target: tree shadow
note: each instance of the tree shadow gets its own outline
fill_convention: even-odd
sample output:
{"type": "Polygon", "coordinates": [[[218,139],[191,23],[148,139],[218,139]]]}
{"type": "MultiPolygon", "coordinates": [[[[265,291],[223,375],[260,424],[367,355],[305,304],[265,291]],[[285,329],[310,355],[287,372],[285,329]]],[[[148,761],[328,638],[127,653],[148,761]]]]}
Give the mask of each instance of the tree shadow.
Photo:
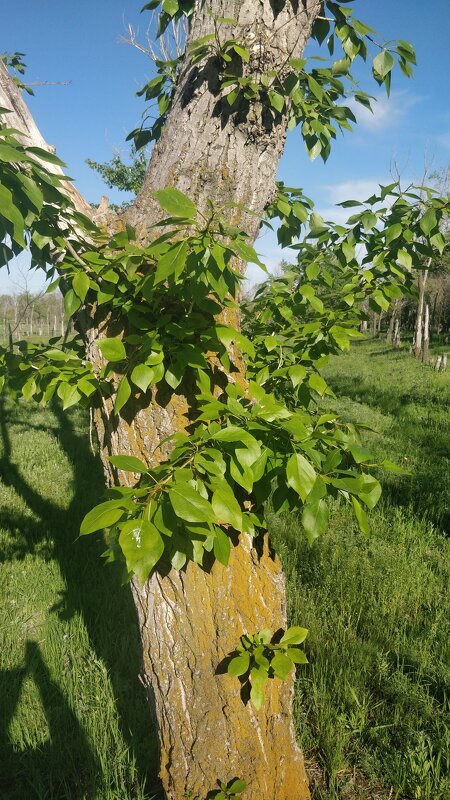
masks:
{"type": "Polygon", "coordinates": [[[100,769],[96,756],[92,752],[82,727],[60,689],[52,680],[37,643],[26,640],[24,666],[15,669],[0,671],[0,706],[2,710],[0,717],[0,789],[1,797],[10,800],[22,800],[33,797],[78,798],[82,800],[94,799],[96,788],[91,776],[99,775],[100,769]],[[37,746],[16,752],[9,739],[9,726],[19,701],[25,678],[30,678],[36,683],[48,726],[48,739],[37,746]],[[74,760],[73,753],[82,756],[74,760]]]}
{"type": "MultiPolygon", "coordinates": [[[[77,614],[81,616],[89,636],[90,644],[96,656],[107,668],[113,691],[122,735],[136,764],[139,787],[151,791],[158,787],[156,775],[158,768],[157,743],[144,688],[139,681],[142,659],[136,614],[128,586],[121,586],[121,575],[117,565],[104,565],[100,558],[104,545],[97,537],[78,539],[80,522],[86,512],[96,503],[104,490],[103,474],[99,462],[90,451],[87,435],[78,435],[73,422],[76,411],[68,414],[55,402],[51,407],[60,446],[70,462],[73,473],[73,496],[68,508],[63,508],[40,495],[23,476],[21,471],[12,460],[8,424],[18,424],[27,429],[27,420],[20,420],[21,411],[25,416],[30,407],[18,404],[13,412],[0,397],[0,432],[4,450],[0,462],[0,478],[4,484],[11,486],[36,519],[0,510],[0,525],[11,534],[0,551],[0,563],[24,558],[29,553],[37,552],[47,560],[56,559],[66,588],[52,610],[65,620],[77,614]]],[[[11,679],[11,704],[20,678],[20,670],[11,679]]],[[[71,794],[57,795],[77,800],[89,796],[77,794],[75,783],[71,794]]],[[[46,762],[33,756],[35,770],[46,762]]],[[[45,666],[40,659],[40,675],[44,675],[45,666]]],[[[61,708],[68,704],[61,695],[61,708]]],[[[83,764],[79,763],[78,772],[83,774],[83,764]]],[[[62,727],[61,735],[66,736],[67,727],[62,727]]],[[[31,663],[33,653],[27,651],[31,663]]],[[[64,711],[59,720],[64,723],[64,711]]],[[[83,743],[80,753],[86,750],[83,743]]]]}
{"type": "MultiPolygon", "coordinates": [[[[400,393],[395,386],[391,387],[388,380],[379,385],[375,380],[356,380],[354,376],[340,374],[328,379],[331,387],[340,399],[346,397],[353,401],[366,405],[394,418],[395,426],[389,436],[402,452],[406,449],[413,454],[414,463],[410,475],[402,476],[383,472],[380,476],[383,486],[383,494],[388,503],[400,506],[412,506],[416,513],[425,516],[445,534],[450,536],[450,518],[448,472],[446,466],[450,457],[450,428],[446,421],[445,400],[441,402],[442,414],[433,420],[433,416],[440,406],[433,399],[426,408],[429,418],[418,419],[417,407],[423,405],[423,399],[413,384],[409,391],[400,393]]],[[[385,456],[395,461],[395,455],[388,451],[385,456]]]]}

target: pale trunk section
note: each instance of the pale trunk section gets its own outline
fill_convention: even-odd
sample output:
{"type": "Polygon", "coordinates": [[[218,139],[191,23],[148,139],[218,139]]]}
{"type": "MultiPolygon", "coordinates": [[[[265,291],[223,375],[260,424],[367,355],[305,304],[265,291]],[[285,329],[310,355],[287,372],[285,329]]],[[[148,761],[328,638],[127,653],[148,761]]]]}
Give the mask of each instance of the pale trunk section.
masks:
{"type": "MultiPolygon", "coordinates": [[[[259,712],[241,699],[239,680],[220,673],[221,661],[235,649],[241,635],[268,627],[274,631],[287,626],[284,579],[278,558],[270,552],[267,538],[257,551],[247,537],[241,537],[226,568],[217,563],[207,572],[192,564],[182,574],[174,571],[164,577],[155,574],[142,588],[135,580],[132,587],[139,618],[144,655],[144,672],[160,736],[162,781],[168,800],[182,800],[186,790],[204,797],[222,781],[240,777],[249,785],[244,800],[304,800],[310,796],[301,754],[296,744],[292,721],[293,674],[288,681],[270,680],[263,709],[259,712]]],[[[144,186],[132,208],[127,211],[124,220],[136,226],[141,240],[148,238],[148,227],[162,215],[152,193],[166,186],[176,186],[187,194],[202,208],[210,198],[216,205],[232,201],[247,206],[256,216],[247,215],[239,209],[229,212],[231,220],[241,225],[254,240],[258,232],[259,220],[273,193],[276,170],[285,142],[287,116],[283,113],[271,124],[256,105],[245,114],[235,114],[222,99],[215,74],[216,64],[210,63],[203,72],[185,67],[171,114],[159,143],[155,146],[144,186]]],[[[236,18],[239,23],[226,31],[251,50],[251,65],[258,73],[281,68],[288,59],[301,56],[322,3],[318,0],[285,3],[277,0],[216,0],[213,5],[214,16],[236,18]]],[[[149,407],[113,419],[107,404],[96,420],[106,476],[111,479],[106,453],[131,453],[155,464],[154,451],[162,439],[186,426],[189,407],[186,399],[178,396],[163,409],[153,400],[149,407]]],[[[209,3],[198,2],[190,38],[199,38],[213,30],[209,3]]],[[[89,354],[94,362],[98,359],[98,348],[91,347],[89,354]]],[[[158,450],[158,459],[166,454],[158,450]]]]}
{"type": "Polygon", "coordinates": [[[429,307],[428,302],[425,306],[424,322],[423,333],[423,350],[422,359],[424,363],[428,363],[429,359],[429,307]]]}
{"type": "Polygon", "coordinates": [[[401,346],[401,339],[400,320],[398,317],[395,321],[395,324],[393,340],[394,347],[398,347],[397,348],[401,346]]]}
{"type": "Polygon", "coordinates": [[[425,290],[428,274],[428,269],[425,270],[418,273],[418,278],[419,298],[415,326],[415,335],[414,354],[416,358],[421,358],[422,354],[423,324],[423,314],[425,290]]]}
{"type": "MultiPolygon", "coordinates": [[[[11,111],[6,117],[8,127],[15,128],[24,134],[21,138],[24,145],[39,147],[54,154],[55,148],[47,144],[36,124],[17,87],[13,82],[2,60],[0,58],[0,106],[11,111]]],[[[92,215],[92,208],[69,181],[64,181],[65,190],[78,210],[88,216],[92,215]]],[[[48,162],[44,162],[47,169],[57,175],[64,175],[63,170],[57,165],[48,162]]]]}

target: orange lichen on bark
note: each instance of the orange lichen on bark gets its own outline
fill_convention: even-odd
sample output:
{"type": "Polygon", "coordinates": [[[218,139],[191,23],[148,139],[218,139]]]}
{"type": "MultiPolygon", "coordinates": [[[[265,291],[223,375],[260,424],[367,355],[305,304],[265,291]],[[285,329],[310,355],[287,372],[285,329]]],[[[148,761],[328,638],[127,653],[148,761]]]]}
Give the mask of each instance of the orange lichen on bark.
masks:
{"type": "Polygon", "coordinates": [[[238,544],[233,548],[228,568],[215,561],[210,570],[203,570],[191,563],[183,573],[172,572],[164,578],[155,574],[144,588],[134,581],[133,589],[138,608],[144,650],[145,668],[160,725],[161,776],[168,800],[179,800],[187,790],[203,798],[214,786],[207,782],[213,777],[226,782],[238,776],[247,782],[245,800],[306,800],[310,797],[302,756],[295,742],[295,735],[288,710],[293,689],[293,673],[285,683],[275,679],[268,681],[264,706],[259,712],[241,695],[241,685],[238,679],[229,676],[221,663],[236,648],[242,633],[252,634],[266,626],[275,631],[287,625],[283,596],[284,581],[279,560],[269,550],[267,536],[262,543],[262,552],[258,554],[247,535],[242,535],[238,544]]]}

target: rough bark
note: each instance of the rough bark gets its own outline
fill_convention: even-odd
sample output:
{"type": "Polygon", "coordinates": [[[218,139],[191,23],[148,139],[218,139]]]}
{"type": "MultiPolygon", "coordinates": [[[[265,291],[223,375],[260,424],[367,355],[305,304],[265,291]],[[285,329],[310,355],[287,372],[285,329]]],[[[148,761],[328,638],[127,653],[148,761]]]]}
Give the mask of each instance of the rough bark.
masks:
{"type": "MultiPolygon", "coordinates": [[[[188,61],[182,72],[171,112],[161,139],[153,150],[151,162],[142,188],[127,216],[127,221],[134,225],[146,227],[161,214],[153,196],[154,189],[174,185],[187,194],[202,208],[209,197],[215,204],[240,203],[259,215],[273,192],[275,172],[285,143],[287,113],[279,114],[274,121],[257,102],[245,107],[231,108],[224,98],[226,91],[220,91],[216,60],[212,59],[204,66],[191,67],[188,61]]],[[[247,71],[262,74],[270,70],[280,71],[288,60],[300,56],[310,35],[312,24],[322,5],[318,0],[257,0],[214,0],[213,16],[237,19],[238,25],[227,26],[222,38],[235,38],[251,51],[251,59],[247,71]]],[[[194,41],[214,31],[210,3],[200,1],[192,23],[189,41],[194,41]]],[[[232,215],[251,236],[255,237],[259,227],[258,216],[245,215],[237,208],[232,215]]]]}
{"type": "MultiPolygon", "coordinates": [[[[274,630],[286,626],[284,581],[279,560],[270,552],[267,540],[259,552],[246,537],[240,537],[227,569],[216,563],[209,572],[191,564],[185,572],[151,576],[144,587],[133,581],[133,594],[138,612],[144,655],[144,671],[159,730],[161,750],[161,777],[168,800],[181,800],[187,790],[203,797],[216,786],[216,781],[240,777],[248,784],[245,800],[302,800],[309,797],[302,757],[296,745],[291,714],[293,677],[285,682],[271,680],[264,708],[259,713],[241,699],[239,681],[219,672],[221,662],[236,646],[242,633],[254,633],[266,626],[274,630]]],[[[287,114],[279,114],[275,120],[267,118],[257,104],[235,113],[224,100],[216,77],[217,65],[213,60],[203,68],[184,66],[171,113],[159,144],[155,146],[143,188],[124,218],[136,227],[141,238],[146,239],[148,229],[161,215],[152,193],[166,186],[175,186],[190,196],[202,209],[210,198],[215,204],[240,203],[254,213],[254,217],[236,208],[228,214],[255,239],[261,215],[273,191],[276,170],[285,142],[287,114]]],[[[287,60],[301,55],[321,6],[320,0],[215,0],[213,16],[237,18],[238,23],[226,32],[247,46],[252,54],[249,68],[261,72],[280,69],[287,60]]],[[[188,400],[179,396],[162,409],[154,399],[148,408],[112,420],[107,409],[96,420],[102,453],[131,453],[151,463],[153,452],[161,440],[185,427],[189,412],[188,400]]],[[[213,30],[209,3],[199,1],[192,24],[191,39],[197,39],[213,30]]],[[[99,357],[93,347],[89,353],[94,360],[99,357]]]]}
{"type": "MultiPolygon", "coordinates": [[[[235,648],[241,634],[267,627],[275,630],[286,625],[284,583],[280,565],[267,548],[261,558],[245,537],[235,549],[228,569],[216,563],[210,572],[203,572],[191,564],[185,574],[154,575],[143,588],[134,580],[133,591],[139,615],[144,653],[145,672],[158,722],[161,750],[161,776],[168,799],[179,800],[187,789],[203,797],[220,780],[228,781],[237,775],[247,781],[247,800],[298,800],[309,796],[302,759],[295,742],[291,718],[292,682],[271,682],[266,706],[260,713],[241,700],[239,683],[216,671],[223,658],[235,648]]],[[[273,124],[265,123],[255,108],[249,116],[234,116],[222,102],[214,76],[215,64],[209,64],[202,76],[187,66],[183,72],[172,112],[162,137],[155,148],[144,186],[127,218],[145,238],[147,226],[161,214],[154,201],[153,192],[169,184],[178,187],[203,208],[208,198],[218,205],[232,201],[244,205],[258,216],[250,216],[234,210],[232,217],[254,238],[258,232],[259,218],[273,191],[276,168],[285,142],[286,120],[283,115],[273,124]]],[[[217,15],[238,18],[239,24],[231,34],[251,49],[261,71],[281,66],[286,58],[300,55],[309,35],[313,16],[318,12],[320,3],[310,2],[293,17],[290,2],[275,16],[275,3],[233,2],[217,2],[217,15]]],[[[123,424],[112,434],[120,443],[119,451],[147,455],[159,439],[185,425],[188,409],[178,397],[178,407],[152,408],[139,413],[131,425],[123,424]]],[[[194,40],[211,31],[211,21],[206,4],[200,4],[190,35],[194,40]]]]}
{"type": "Polygon", "coordinates": [[[217,779],[227,782],[238,776],[247,781],[248,789],[244,797],[292,800],[309,797],[302,757],[296,745],[290,712],[292,682],[270,681],[264,706],[260,712],[242,700],[239,682],[221,669],[221,662],[233,651],[243,632],[249,633],[267,626],[275,630],[285,626],[284,581],[278,560],[268,551],[267,539],[259,555],[246,535],[234,550],[228,567],[215,563],[210,572],[200,570],[191,563],[185,573],[173,573],[163,578],[156,575],[142,588],[134,580],[133,591],[138,609],[144,652],[144,666],[159,725],[161,752],[161,777],[168,797],[179,800],[187,790],[203,798],[216,784],[217,779]]]}

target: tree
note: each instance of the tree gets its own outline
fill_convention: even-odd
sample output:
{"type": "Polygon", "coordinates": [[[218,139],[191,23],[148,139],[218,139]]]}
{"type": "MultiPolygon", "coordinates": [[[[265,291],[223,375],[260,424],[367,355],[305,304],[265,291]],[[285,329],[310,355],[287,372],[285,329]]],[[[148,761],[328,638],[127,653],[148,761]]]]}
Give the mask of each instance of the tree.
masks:
{"type": "MultiPolygon", "coordinates": [[[[93,406],[109,498],[87,514],[80,531],[85,534],[108,528],[108,558],[125,560],[140,623],[146,679],[160,734],[162,782],[168,798],[180,800],[187,791],[203,796],[221,782],[244,779],[248,800],[308,798],[306,778],[291,719],[293,665],[305,661],[300,645],[307,631],[286,628],[283,574],[264,529],[264,504],[276,483],[279,508],[303,507],[304,526],[312,538],[325,528],[327,493],[351,499],[360,527],[367,532],[368,522],[362,504],[372,508],[379,496],[379,484],[366,468],[367,454],[330,415],[321,416],[317,399],[328,390],[317,370],[327,351],[320,328],[327,326],[329,348],[347,347],[354,319],[335,324],[316,292],[313,282],[327,279],[327,264],[349,270],[342,308],[368,298],[378,310],[387,308],[399,281],[408,284],[410,266],[417,263],[419,235],[428,237],[424,248],[441,249],[439,223],[446,205],[430,194],[428,212],[412,197],[412,204],[392,185],[366,202],[347,227],[327,225],[299,191],[275,186],[275,173],[289,127],[300,126],[310,156],[327,158],[337,127],[349,129],[354,114],[340,102],[353,87],[349,69],[357,55],[365,59],[372,32],[343,6],[312,0],[299,4],[287,0],[199,3],[188,0],[151,0],[144,8],[158,9],[160,33],[175,19],[187,18],[189,31],[183,56],[156,63],[157,75],[145,86],[145,98],[158,101],[159,120],[132,133],[137,147],[156,141],[142,187],[134,203],[118,215],[102,208],[94,212],[62,176],[61,165],[42,140],[16,87],[0,63],[0,105],[12,110],[7,123],[31,137],[27,143],[3,128],[2,246],[4,260],[29,244],[34,260],[46,269],[64,293],[66,313],[75,319],[79,339],[3,353],[4,376],[16,392],[44,401],[57,393],[65,408],[79,401],[93,406]],[[252,245],[266,209],[270,218],[280,217],[282,241],[290,241],[308,221],[311,239],[299,245],[304,263],[296,295],[299,309],[319,313],[304,325],[306,367],[292,360],[279,377],[290,380],[304,408],[290,407],[264,388],[265,380],[253,364],[250,382],[246,379],[242,351],[255,360],[254,346],[239,330],[238,295],[244,262],[258,259],[252,245]],[[335,38],[343,47],[342,58],[308,73],[302,52],[311,34],[332,49],[335,38]],[[355,251],[361,242],[373,267],[362,272],[355,251]],[[392,206],[379,208],[391,192],[392,206]]],[[[406,42],[387,49],[379,45],[373,63],[373,78],[388,89],[395,55],[408,76],[415,53],[406,42]]],[[[355,88],[355,99],[368,106],[369,96],[355,88]]],[[[275,381],[280,364],[268,374],[275,381]]]]}

